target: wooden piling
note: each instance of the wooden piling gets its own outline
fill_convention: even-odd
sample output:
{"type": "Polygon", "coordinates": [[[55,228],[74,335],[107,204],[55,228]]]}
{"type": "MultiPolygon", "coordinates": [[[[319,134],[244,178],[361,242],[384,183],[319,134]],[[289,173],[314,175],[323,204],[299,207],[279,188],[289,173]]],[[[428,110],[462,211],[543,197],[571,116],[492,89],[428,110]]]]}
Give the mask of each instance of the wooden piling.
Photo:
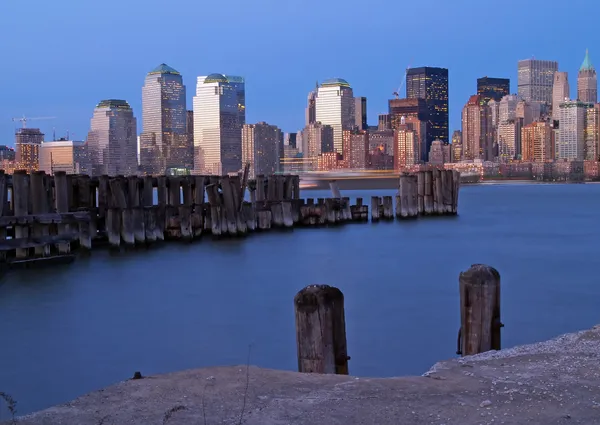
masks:
{"type": "Polygon", "coordinates": [[[434,189],[433,190],[433,194],[434,214],[443,215],[445,209],[443,203],[443,170],[437,169],[437,168],[432,171],[434,189]]]}
{"type": "Polygon", "coordinates": [[[452,171],[453,175],[453,180],[452,203],[452,214],[457,214],[458,208],[459,191],[460,187],[460,172],[455,170],[452,171]]]}
{"type": "Polygon", "coordinates": [[[501,350],[501,330],[502,324],[500,318],[500,276],[497,270],[487,265],[476,264],[464,272],[460,273],[459,278],[461,325],[459,332],[458,348],[457,353],[463,356],[477,354],[491,350],[501,350]]]}
{"type": "MultiPolygon", "coordinates": [[[[55,195],[55,208],[57,213],[67,213],[69,210],[69,190],[66,172],[64,171],[57,171],[54,173],[55,195]]],[[[62,242],[57,244],[59,254],[70,254],[71,249],[70,242],[62,242]]],[[[59,235],[70,232],[70,224],[58,224],[58,233],[59,235]]],[[[17,212],[15,210],[15,216],[18,216],[17,212]]],[[[13,178],[14,180],[14,173],[13,178]]]]}
{"type": "Polygon", "coordinates": [[[156,224],[157,214],[157,208],[153,205],[154,199],[153,176],[145,176],[143,179],[142,204],[144,219],[144,233],[145,241],[151,243],[156,241],[158,236],[157,233],[158,230],[156,224]]]}
{"type": "Polygon", "coordinates": [[[418,214],[420,215],[424,214],[424,206],[425,184],[425,172],[419,171],[417,174],[417,202],[418,214]]]}
{"type": "Polygon", "coordinates": [[[329,182],[329,185],[332,193],[332,197],[334,198],[338,198],[338,199],[342,197],[341,194],[337,181],[333,180],[329,182]]]}
{"type": "Polygon", "coordinates": [[[206,179],[205,176],[194,176],[194,189],[193,194],[194,200],[192,217],[193,235],[195,239],[201,236],[206,224],[205,219],[206,215],[205,210],[205,183],[206,179]]]}
{"type": "Polygon", "coordinates": [[[187,176],[181,179],[181,188],[183,201],[179,208],[178,212],[180,225],[180,232],[182,239],[190,241],[193,237],[193,226],[192,219],[193,203],[194,203],[191,177],[187,176]]]}
{"type": "Polygon", "coordinates": [[[372,196],[371,199],[371,222],[375,222],[379,221],[380,217],[380,213],[379,215],[380,210],[381,198],[377,196],[372,196]]]}
{"type": "Polygon", "coordinates": [[[129,197],[128,204],[128,212],[127,214],[131,216],[134,242],[138,244],[144,244],[146,240],[145,218],[144,209],[142,205],[142,198],[145,197],[140,187],[143,183],[143,180],[137,176],[130,176],[127,178],[128,184],[128,193],[129,197]]]}
{"type": "MultiPolygon", "coordinates": [[[[45,171],[34,171],[30,176],[31,209],[32,215],[49,213],[48,197],[46,183],[45,171]]],[[[38,223],[32,225],[33,235],[35,237],[43,237],[49,235],[49,229],[48,225],[38,223]]],[[[50,245],[42,245],[34,248],[35,255],[39,257],[45,257],[50,255],[50,245]]]]}
{"type": "MultiPolygon", "coordinates": [[[[21,216],[28,215],[29,211],[29,177],[25,170],[15,170],[13,174],[13,187],[12,196],[15,216],[21,216]]],[[[29,229],[27,225],[14,225],[14,231],[15,239],[25,239],[29,237],[29,229]]],[[[16,248],[16,259],[24,259],[28,257],[29,253],[29,248],[16,248]]]]}
{"type": "Polygon", "coordinates": [[[298,292],[294,299],[298,364],[298,371],[305,373],[338,374],[348,375],[348,361],[345,326],[344,299],[342,292],[337,288],[326,285],[310,285],[298,292]]]}
{"type": "Polygon", "coordinates": [[[432,171],[425,171],[424,174],[424,215],[430,215],[434,213],[434,204],[433,195],[434,191],[433,184],[433,176],[432,171]]]}
{"type": "Polygon", "coordinates": [[[92,250],[92,240],[96,238],[97,234],[97,208],[95,208],[95,188],[92,189],[91,184],[90,177],[86,175],[78,175],[76,184],[78,188],[78,210],[89,211],[90,215],[90,222],[80,221],[78,225],[79,229],[79,243],[80,247],[88,250],[92,250]]]}
{"type": "Polygon", "coordinates": [[[392,196],[383,196],[383,217],[388,220],[392,219],[394,218],[393,203],[392,196]]]}

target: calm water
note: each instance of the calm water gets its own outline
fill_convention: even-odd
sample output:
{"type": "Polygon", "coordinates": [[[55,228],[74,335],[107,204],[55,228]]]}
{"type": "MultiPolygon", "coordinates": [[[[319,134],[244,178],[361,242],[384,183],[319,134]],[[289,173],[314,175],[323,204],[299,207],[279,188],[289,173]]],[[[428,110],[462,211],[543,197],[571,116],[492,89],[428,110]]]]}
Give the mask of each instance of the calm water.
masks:
{"type": "MultiPolygon", "coordinates": [[[[155,249],[112,255],[100,250],[69,265],[38,271],[26,271],[7,275],[0,286],[0,389],[16,397],[20,414],[66,401],[90,391],[130,377],[136,370],[151,374],[215,365],[244,364],[251,343],[251,363],[267,368],[296,369],[293,295],[306,284],[325,283],[339,287],[345,293],[350,373],[361,376],[384,376],[421,374],[437,361],[454,357],[459,320],[458,273],[476,262],[487,263],[498,268],[502,276],[503,343],[505,347],[547,339],[559,334],[588,327],[600,322],[600,284],[597,278],[597,255],[600,238],[600,185],[523,185],[468,186],[461,188],[460,217],[376,224],[357,224],[327,229],[307,229],[256,235],[243,240],[203,241],[189,245],[171,243],[155,249]]],[[[348,192],[344,195],[370,197],[370,192],[348,192]]],[[[327,196],[327,193],[309,192],[309,196],[327,196]]]]}

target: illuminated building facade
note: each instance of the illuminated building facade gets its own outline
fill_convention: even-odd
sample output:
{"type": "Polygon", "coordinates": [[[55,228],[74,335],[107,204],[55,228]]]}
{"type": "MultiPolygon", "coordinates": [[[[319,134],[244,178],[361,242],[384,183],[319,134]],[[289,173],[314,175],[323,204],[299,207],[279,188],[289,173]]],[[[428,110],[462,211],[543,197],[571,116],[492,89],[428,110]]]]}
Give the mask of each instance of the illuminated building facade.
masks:
{"type": "Polygon", "coordinates": [[[280,157],[282,157],[281,151],[283,150],[283,133],[277,126],[270,125],[265,122],[260,122],[256,124],[245,124],[242,128],[242,164],[250,163],[250,177],[253,178],[257,175],[262,174],[273,174],[280,171],[280,157]]]}
{"type": "Polygon", "coordinates": [[[485,160],[492,160],[494,156],[493,150],[490,121],[489,107],[483,104],[479,95],[473,95],[462,109],[462,158],[468,160],[482,159],[485,160]]]}
{"type": "Polygon", "coordinates": [[[344,149],[343,158],[348,168],[355,170],[363,170],[367,168],[369,151],[369,133],[364,130],[346,130],[343,132],[344,142],[344,149]]]}
{"type": "Polygon", "coordinates": [[[487,76],[477,79],[477,94],[481,96],[482,102],[487,104],[490,100],[499,101],[506,95],[510,94],[510,80],[503,78],[492,78],[487,76]]]}
{"type": "Polygon", "coordinates": [[[147,74],[142,91],[142,112],[143,126],[140,138],[140,169],[147,174],[164,174],[167,168],[183,168],[191,165],[186,127],[187,114],[186,107],[186,91],[181,74],[166,64],[162,64],[147,74]]]}
{"type": "Polygon", "coordinates": [[[367,97],[355,97],[355,124],[359,130],[367,130],[368,126],[367,119],[367,97]]]}
{"type": "Polygon", "coordinates": [[[334,78],[323,82],[319,87],[316,99],[316,121],[333,128],[333,148],[335,152],[343,154],[343,131],[353,129],[355,125],[355,101],[353,95],[353,90],[347,81],[339,78],[334,78]]]}
{"type": "Polygon", "coordinates": [[[15,134],[15,168],[30,171],[37,171],[39,168],[39,148],[44,139],[44,135],[38,128],[18,128],[15,134]]]}
{"type": "Polygon", "coordinates": [[[438,139],[445,143],[449,143],[449,119],[448,96],[448,70],[444,68],[425,67],[407,69],[406,78],[406,97],[410,99],[425,99],[427,108],[427,115],[424,120],[427,124],[427,134],[425,140],[425,147],[424,152],[429,152],[432,141],[438,139]]]}
{"type": "Polygon", "coordinates": [[[452,139],[451,148],[452,153],[451,157],[453,162],[457,162],[462,160],[462,134],[461,130],[455,130],[452,135],[452,139]]]}
{"type": "Polygon", "coordinates": [[[207,76],[200,76],[197,80],[196,95],[193,99],[194,129],[194,173],[199,174],[207,174],[220,175],[239,171],[242,166],[242,127],[245,123],[245,84],[243,78],[218,74],[211,74],[207,76]]]}
{"type": "Polygon", "coordinates": [[[546,122],[534,122],[522,128],[521,132],[522,148],[522,160],[528,162],[540,162],[549,161],[554,159],[554,145],[552,139],[552,126],[546,122]]]}
{"type": "Polygon", "coordinates": [[[577,160],[583,160],[585,157],[585,137],[587,109],[592,105],[579,101],[567,101],[560,104],[560,122],[559,131],[558,150],[557,155],[558,159],[577,160]]]}
{"type": "Polygon", "coordinates": [[[519,98],[529,102],[542,102],[548,104],[552,104],[554,75],[558,70],[558,63],[554,61],[531,59],[518,61],[518,92],[519,98]]]}
{"type": "Polygon", "coordinates": [[[63,139],[56,141],[50,141],[42,143],[39,150],[39,154],[40,170],[44,171],[48,174],[53,174],[57,171],[64,171],[68,174],[89,174],[89,160],[87,152],[87,144],[83,141],[70,141],[63,139]]]}
{"type": "Polygon", "coordinates": [[[130,105],[125,100],[110,99],[99,102],[94,111],[87,139],[88,151],[90,163],[90,170],[92,175],[137,175],[137,123],[130,105]]]}
{"type": "Polygon", "coordinates": [[[415,131],[411,129],[409,125],[405,124],[404,120],[401,120],[401,123],[398,129],[394,130],[394,170],[398,171],[413,166],[418,163],[418,155],[417,136],[415,131]]]}
{"type": "Polygon", "coordinates": [[[301,136],[303,146],[302,150],[303,154],[304,162],[306,166],[306,170],[309,171],[317,169],[318,157],[324,153],[333,152],[334,138],[334,131],[332,126],[326,125],[318,122],[307,125],[303,130],[301,136]]]}
{"type": "Polygon", "coordinates": [[[600,104],[597,103],[586,110],[585,147],[585,160],[600,161],[600,104]]]}
{"type": "Polygon", "coordinates": [[[583,62],[579,70],[578,75],[577,87],[578,93],[578,99],[582,102],[595,104],[597,101],[597,75],[595,69],[592,64],[589,57],[589,53],[586,49],[586,54],[583,62]]]}

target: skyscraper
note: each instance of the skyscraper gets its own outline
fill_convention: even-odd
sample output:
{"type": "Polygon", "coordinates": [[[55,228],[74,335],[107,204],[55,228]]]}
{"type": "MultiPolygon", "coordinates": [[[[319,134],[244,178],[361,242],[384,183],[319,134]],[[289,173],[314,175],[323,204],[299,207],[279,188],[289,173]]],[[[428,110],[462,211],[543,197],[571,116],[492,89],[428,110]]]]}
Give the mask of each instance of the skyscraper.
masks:
{"type": "Polygon", "coordinates": [[[194,173],[199,174],[214,174],[219,175],[239,171],[242,166],[242,127],[245,123],[245,84],[243,78],[218,74],[211,74],[207,76],[200,76],[197,80],[196,95],[193,99],[194,127],[194,173]]]}
{"type": "Polygon", "coordinates": [[[125,100],[110,99],[99,102],[94,110],[89,133],[87,138],[88,152],[92,175],[134,175],[137,171],[137,123],[130,105],[125,100]]]}
{"type": "Polygon", "coordinates": [[[552,106],[552,121],[559,121],[560,113],[560,104],[565,101],[570,99],[570,91],[567,72],[557,72],[554,74],[553,83],[552,106]]]}
{"type": "Polygon", "coordinates": [[[15,162],[16,169],[22,169],[30,172],[39,170],[39,148],[44,139],[44,135],[38,128],[19,128],[15,134],[15,162]]]}
{"type": "Polygon", "coordinates": [[[398,129],[394,130],[394,170],[401,170],[414,165],[418,162],[418,153],[417,138],[414,130],[401,119],[401,123],[398,129]]]}
{"type": "Polygon", "coordinates": [[[344,130],[344,149],[343,158],[346,163],[348,168],[355,170],[362,170],[366,169],[369,150],[369,133],[365,130],[344,130]]]}
{"type": "Polygon", "coordinates": [[[280,152],[282,149],[282,131],[276,126],[267,124],[266,122],[260,122],[256,124],[245,124],[242,128],[242,163],[250,163],[250,175],[252,179],[259,174],[273,174],[279,170],[280,164],[280,152]]]}
{"type": "Polygon", "coordinates": [[[367,97],[355,97],[355,124],[359,130],[367,130],[368,126],[367,119],[367,97]]]}
{"type": "Polygon", "coordinates": [[[343,131],[353,129],[355,125],[355,101],[353,95],[353,90],[347,81],[340,78],[335,78],[324,81],[318,89],[316,100],[316,121],[324,125],[328,125],[332,127],[334,140],[333,148],[335,152],[343,154],[343,131]]]}
{"type": "Polygon", "coordinates": [[[448,81],[448,70],[444,68],[425,67],[408,69],[406,76],[406,97],[410,99],[418,98],[425,99],[427,108],[427,116],[424,118],[427,123],[427,130],[425,152],[429,152],[431,144],[434,140],[438,139],[445,143],[449,143],[449,136],[448,81]]]}
{"type": "Polygon", "coordinates": [[[523,99],[528,102],[541,102],[551,104],[552,100],[554,73],[558,71],[558,63],[554,61],[531,59],[518,61],[518,92],[519,98],[523,99]]]}
{"type": "Polygon", "coordinates": [[[586,55],[578,73],[578,99],[583,102],[588,103],[597,103],[597,77],[595,69],[590,61],[588,49],[586,51],[586,55]]]}
{"type": "Polygon", "coordinates": [[[140,138],[140,164],[141,170],[149,174],[164,174],[167,168],[182,168],[191,165],[186,128],[186,91],[181,74],[174,69],[163,63],[148,73],[142,91],[142,112],[143,126],[140,138]]]}
{"type": "Polygon", "coordinates": [[[334,137],[334,131],[332,126],[324,125],[319,122],[315,122],[306,126],[302,132],[303,153],[306,164],[310,171],[317,169],[318,158],[321,154],[333,151],[334,137]]]}
{"type": "Polygon", "coordinates": [[[187,154],[189,161],[191,167],[193,167],[193,158],[194,158],[193,154],[194,150],[194,137],[193,114],[193,110],[186,110],[186,128],[187,142],[188,154],[187,154]]]}
{"type": "Polygon", "coordinates": [[[510,94],[510,80],[503,78],[492,78],[488,76],[477,79],[477,94],[481,95],[483,103],[487,103],[491,100],[499,101],[506,95],[510,94]]]}
{"type": "Polygon", "coordinates": [[[585,156],[585,124],[587,109],[592,105],[578,101],[567,101],[560,104],[560,121],[559,132],[558,151],[557,153],[558,159],[579,160],[583,160],[585,156]]]}
{"type": "Polygon", "coordinates": [[[463,150],[462,155],[463,159],[472,160],[476,159],[493,160],[493,150],[491,134],[488,126],[490,121],[489,107],[483,103],[480,95],[472,95],[462,110],[462,136],[463,150]]]}
{"type": "Polygon", "coordinates": [[[88,168],[89,164],[87,152],[87,144],[82,141],[69,141],[62,139],[62,140],[45,142],[41,144],[39,152],[40,164],[40,170],[44,171],[48,174],[53,174],[57,171],[64,171],[68,174],[89,174],[88,168]]]}
{"type": "Polygon", "coordinates": [[[316,122],[316,100],[319,86],[318,82],[317,82],[314,90],[310,91],[307,97],[307,106],[305,112],[305,125],[308,126],[308,125],[316,122]]]}
{"type": "Polygon", "coordinates": [[[585,147],[585,159],[587,160],[598,161],[600,157],[600,104],[596,103],[588,108],[586,112],[585,147]]]}

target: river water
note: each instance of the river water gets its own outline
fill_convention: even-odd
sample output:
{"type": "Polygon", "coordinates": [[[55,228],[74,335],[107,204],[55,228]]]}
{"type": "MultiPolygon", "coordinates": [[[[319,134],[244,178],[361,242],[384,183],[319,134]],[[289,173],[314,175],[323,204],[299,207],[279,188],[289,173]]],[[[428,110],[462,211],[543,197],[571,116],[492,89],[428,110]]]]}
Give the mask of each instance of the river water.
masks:
{"type": "MultiPolygon", "coordinates": [[[[502,279],[503,347],[547,339],[562,333],[590,327],[600,322],[600,283],[597,277],[597,251],[600,241],[600,185],[497,184],[461,187],[459,217],[419,219],[415,221],[371,224],[351,224],[340,227],[254,234],[244,239],[212,241],[209,237],[192,244],[168,243],[158,247],[117,254],[99,250],[71,264],[48,269],[11,272],[0,284],[0,391],[8,392],[17,400],[19,414],[45,408],[132,376],[138,369],[145,375],[216,365],[246,364],[250,347],[250,364],[293,371],[296,367],[293,298],[297,291],[308,284],[323,283],[339,287],[345,295],[350,374],[361,376],[393,376],[425,373],[436,361],[454,357],[459,320],[458,273],[474,263],[487,263],[499,269],[502,279]]],[[[345,196],[370,198],[374,191],[343,191],[345,196]]],[[[324,192],[309,191],[306,196],[329,196],[324,192]]],[[[9,417],[4,409],[0,419],[9,417]]],[[[394,191],[375,191],[391,195],[394,191]]]]}

